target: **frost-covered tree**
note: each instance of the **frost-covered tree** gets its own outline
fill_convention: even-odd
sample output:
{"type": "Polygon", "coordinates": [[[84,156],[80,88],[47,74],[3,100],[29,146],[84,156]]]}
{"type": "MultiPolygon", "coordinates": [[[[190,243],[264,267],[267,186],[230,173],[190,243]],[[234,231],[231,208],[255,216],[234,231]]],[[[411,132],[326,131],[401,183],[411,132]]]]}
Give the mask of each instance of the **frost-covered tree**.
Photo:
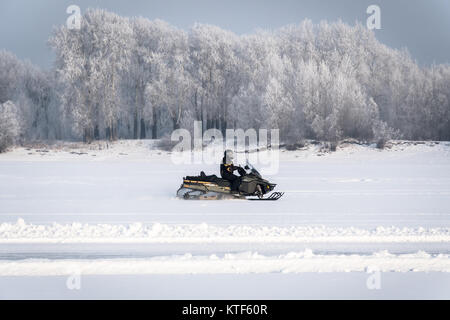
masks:
{"type": "Polygon", "coordinates": [[[15,56],[11,53],[1,49],[0,54],[0,103],[3,103],[9,100],[14,100],[18,98],[23,92],[23,81],[25,73],[25,68],[23,63],[15,56]]]}
{"type": "Polygon", "coordinates": [[[236,50],[238,46],[238,37],[232,33],[211,25],[196,24],[190,31],[189,36],[189,56],[191,61],[190,70],[193,82],[194,88],[191,92],[195,96],[190,99],[194,103],[196,119],[206,121],[206,128],[215,128],[220,129],[224,133],[227,127],[233,127],[228,124],[230,117],[230,109],[233,98],[239,91],[241,83],[240,78],[240,66],[236,54],[236,50]]]}
{"type": "Polygon", "coordinates": [[[121,96],[118,94],[122,75],[129,66],[129,62],[131,58],[131,50],[134,46],[132,29],[129,20],[104,10],[96,10],[88,10],[83,17],[80,30],[73,30],[63,26],[55,31],[50,41],[57,54],[56,72],[65,89],[61,98],[74,122],[77,131],[82,133],[85,141],[89,141],[100,136],[100,131],[104,129],[104,136],[111,140],[117,138],[118,123],[122,112],[121,96]]]}
{"type": "Polygon", "coordinates": [[[145,93],[144,118],[151,118],[150,125],[152,129],[152,137],[156,138],[158,134],[158,123],[164,122],[160,118],[167,115],[171,127],[175,129],[179,128],[188,102],[187,92],[189,84],[189,76],[186,70],[188,62],[187,36],[185,32],[159,20],[157,20],[147,25],[148,31],[146,38],[147,43],[144,50],[147,50],[144,64],[150,72],[144,84],[145,93]]]}
{"type": "Polygon", "coordinates": [[[31,65],[27,65],[26,74],[24,82],[25,91],[28,101],[23,103],[29,107],[22,109],[22,114],[26,115],[24,126],[26,128],[25,133],[28,138],[42,140],[61,138],[60,110],[54,88],[55,81],[52,75],[48,72],[44,72],[31,65]]]}
{"type": "MultiPolygon", "coordinates": [[[[154,64],[154,55],[161,46],[158,43],[158,39],[163,42],[164,38],[161,34],[160,30],[168,26],[165,22],[159,21],[151,21],[142,17],[131,20],[135,41],[135,45],[132,49],[131,61],[126,77],[125,86],[126,90],[125,94],[129,96],[131,102],[130,106],[133,134],[134,139],[147,137],[146,127],[148,127],[146,119],[150,114],[146,108],[146,98],[145,94],[146,86],[153,80],[154,64]]],[[[154,121],[151,122],[152,131],[151,135],[152,139],[157,137],[157,118],[155,109],[155,114],[154,121]]]]}
{"type": "Polygon", "coordinates": [[[22,62],[12,54],[5,51],[0,51],[0,84],[0,104],[10,100],[20,111],[24,138],[29,139],[50,139],[61,138],[60,131],[60,111],[57,104],[54,88],[55,83],[51,73],[42,71],[28,62],[22,62]]]}
{"type": "Polygon", "coordinates": [[[21,132],[21,128],[20,113],[17,107],[10,100],[0,104],[0,153],[5,151],[8,147],[14,144],[18,139],[21,132]]]}

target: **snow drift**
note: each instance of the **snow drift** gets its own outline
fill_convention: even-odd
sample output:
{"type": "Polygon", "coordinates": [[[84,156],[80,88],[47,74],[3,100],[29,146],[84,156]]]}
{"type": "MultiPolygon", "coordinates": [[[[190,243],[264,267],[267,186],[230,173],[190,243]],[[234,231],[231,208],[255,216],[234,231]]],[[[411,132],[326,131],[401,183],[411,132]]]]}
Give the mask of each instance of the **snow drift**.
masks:
{"type": "Polygon", "coordinates": [[[253,252],[246,252],[235,254],[226,254],[221,257],[216,255],[204,256],[194,256],[190,254],[139,259],[57,260],[38,260],[30,259],[18,261],[0,261],[0,276],[37,276],[82,274],[86,275],[97,274],[107,275],[120,274],[219,274],[270,273],[327,272],[375,271],[384,272],[432,271],[450,272],[450,263],[449,256],[444,254],[433,255],[423,252],[412,254],[393,255],[386,251],[378,252],[368,256],[356,255],[317,255],[308,249],[302,252],[292,252],[277,256],[266,256],[253,252]]]}
{"type": "Polygon", "coordinates": [[[431,228],[389,227],[380,226],[372,229],[366,229],[351,227],[307,226],[291,226],[225,225],[210,225],[205,223],[195,224],[165,224],[157,223],[145,224],[141,223],[121,224],[97,224],[77,223],[65,224],[53,223],[49,225],[37,224],[28,224],[22,219],[18,219],[16,223],[0,223],[0,243],[27,243],[31,242],[44,243],[101,243],[105,242],[120,243],[138,242],[151,243],[181,243],[185,242],[202,243],[269,242],[300,242],[304,243],[321,242],[391,242],[450,242],[450,228],[446,227],[431,228]]]}

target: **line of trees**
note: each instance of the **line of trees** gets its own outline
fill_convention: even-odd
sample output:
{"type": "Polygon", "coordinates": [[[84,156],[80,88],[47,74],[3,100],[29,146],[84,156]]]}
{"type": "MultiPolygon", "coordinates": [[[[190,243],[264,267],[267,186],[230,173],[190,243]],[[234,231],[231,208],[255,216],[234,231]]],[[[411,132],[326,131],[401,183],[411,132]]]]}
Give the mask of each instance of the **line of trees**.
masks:
{"type": "Polygon", "coordinates": [[[37,139],[44,140],[59,138],[66,136],[61,132],[62,126],[59,101],[54,88],[56,82],[51,72],[45,72],[34,66],[28,62],[23,62],[18,59],[12,54],[3,50],[0,53],[0,152],[4,151],[8,146],[20,141],[37,139]]]}
{"type": "Polygon", "coordinates": [[[372,32],[360,25],[350,26],[342,22],[314,24],[308,20],[273,31],[259,31],[253,34],[240,36],[211,25],[196,24],[187,32],[159,20],[122,17],[104,10],[90,9],[83,16],[80,30],[70,30],[65,26],[57,27],[48,41],[57,56],[53,70],[44,72],[28,63],[21,62],[10,53],[0,51],[0,105],[9,112],[0,113],[0,133],[8,121],[15,121],[21,127],[8,134],[23,139],[82,139],[87,142],[97,139],[122,139],[158,138],[178,128],[192,129],[194,120],[202,121],[204,129],[215,128],[223,131],[227,128],[279,128],[282,141],[293,142],[307,138],[335,142],[348,137],[364,140],[384,140],[389,138],[450,140],[450,64],[419,67],[405,50],[392,49],[378,42],[372,32]]]}

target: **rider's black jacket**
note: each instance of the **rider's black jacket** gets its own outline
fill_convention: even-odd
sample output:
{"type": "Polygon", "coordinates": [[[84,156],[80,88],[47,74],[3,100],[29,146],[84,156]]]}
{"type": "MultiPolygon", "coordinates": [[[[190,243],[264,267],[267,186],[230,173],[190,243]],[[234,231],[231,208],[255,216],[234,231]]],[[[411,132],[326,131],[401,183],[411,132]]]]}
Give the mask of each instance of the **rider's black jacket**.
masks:
{"type": "Polygon", "coordinates": [[[232,181],[238,178],[240,178],[232,173],[237,170],[241,176],[245,175],[245,170],[239,166],[235,166],[231,163],[232,164],[227,164],[223,161],[220,167],[220,173],[222,178],[227,180],[232,181]]]}
{"type": "Polygon", "coordinates": [[[220,166],[220,173],[222,178],[227,180],[232,181],[238,178],[238,176],[237,176],[232,173],[236,170],[238,170],[238,167],[237,167],[232,164],[226,164],[222,163],[220,166]]]}

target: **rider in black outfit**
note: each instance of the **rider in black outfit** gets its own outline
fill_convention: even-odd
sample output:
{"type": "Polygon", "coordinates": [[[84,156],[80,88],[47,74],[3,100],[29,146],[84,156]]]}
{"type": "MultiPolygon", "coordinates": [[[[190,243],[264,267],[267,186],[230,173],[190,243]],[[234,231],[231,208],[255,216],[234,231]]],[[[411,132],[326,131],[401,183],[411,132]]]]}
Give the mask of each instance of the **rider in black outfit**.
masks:
{"type": "Polygon", "coordinates": [[[238,192],[239,186],[241,182],[241,178],[243,176],[247,173],[246,172],[242,167],[233,165],[233,154],[232,150],[227,150],[224,152],[224,156],[220,168],[221,177],[231,182],[231,191],[234,192],[238,192]],[[237,170],[241,177],[240,177],[233,174],[233,172],[237,170]]]}

